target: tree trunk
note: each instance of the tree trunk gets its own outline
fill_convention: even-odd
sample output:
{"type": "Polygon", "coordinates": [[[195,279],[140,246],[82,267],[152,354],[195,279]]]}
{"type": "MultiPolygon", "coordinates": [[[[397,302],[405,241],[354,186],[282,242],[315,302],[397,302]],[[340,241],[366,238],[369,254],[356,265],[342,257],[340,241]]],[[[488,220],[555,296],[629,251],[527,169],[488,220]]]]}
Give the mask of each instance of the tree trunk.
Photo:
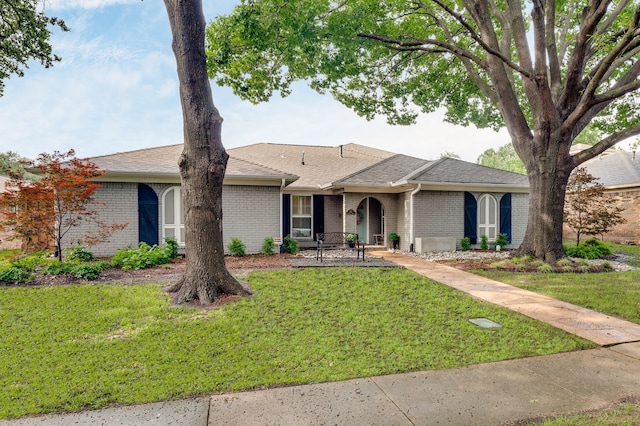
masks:
{"type": "Polygon", "coordinates": [[[206,60],[204,47],[205,23],[201,0],[165,0],[173,37],[172,46],[177,62],[177,69],[180,85],[180,96],[183,114],[184,138],[184,149],[179,161],[184,208],[186,255],[186,271],[184,276],[168,290],[177,292],[173,302],[177,304],[197,299],[203,304],[209,304],[222,294],[249,295],[249,291],[243,288],[226,269],[222,236],[222,185],[228,157],[221,140],[222,118],[214,105],[206,69],[206,60]]]}
{"type": "Polygon", "coordinates": [[[527,226],[523,242],[516,251],[517,255],[531,255],[550,263],[554,263],[566,255],[562,244],[564,208],[566,187],[573,166],[567,149],[564,155],[556,149],[543,158],[537,157],[535,163],[527,166],[530,189],[527,226]]]}

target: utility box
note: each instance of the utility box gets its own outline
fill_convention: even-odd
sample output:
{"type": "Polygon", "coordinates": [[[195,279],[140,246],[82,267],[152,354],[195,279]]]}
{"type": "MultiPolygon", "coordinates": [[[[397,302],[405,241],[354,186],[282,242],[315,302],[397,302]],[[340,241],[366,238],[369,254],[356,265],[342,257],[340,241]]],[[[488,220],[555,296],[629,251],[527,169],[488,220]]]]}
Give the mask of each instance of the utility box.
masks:
{"type": "Polygon", "coordinates": [[[456,239],[453,237],[423,237],[421,238],[415,238],[415,250],[417,253],[434,252],[449,252],[456,251],[456,239]]]}

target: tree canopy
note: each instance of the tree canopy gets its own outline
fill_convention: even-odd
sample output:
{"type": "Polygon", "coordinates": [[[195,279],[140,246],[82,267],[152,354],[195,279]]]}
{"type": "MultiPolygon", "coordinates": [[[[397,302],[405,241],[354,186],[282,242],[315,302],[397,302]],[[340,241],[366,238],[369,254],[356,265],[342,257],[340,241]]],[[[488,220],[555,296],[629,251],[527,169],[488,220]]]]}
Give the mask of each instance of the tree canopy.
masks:
{"type": "Polygon", "coordinates": [[[385,114],[392,123],[411,123],[418,111],[431,112],[442,107],[450,123],[498,129],[505,126],[529,177],[531,191],[527,232],[519,250],[552,261],[564,255],[561,239],[564,193],[571,170],[622,140],[640,133],[640,115],[636,114],[640,79],[640,4],[636,1],[575,1],[539,0],[527,1],[451,0],[395,1],[352,0],[338,3],[319,0],[244,0],[231,15],[217,18],[208,28],[209,75],[221,84],[230,86],[240,97],[256,102],[266,101],[275,91],[288,95],[293,81],[304,80],[320,93],[328,93],[366,118],[385,114]],[[590,124],[604,135],[593,147],[571,155],[568,151],[573,141],[590,124]]]}
{"type": "Polygon", "coordinates": [[[496,150],[492,148],[486,150],[478,157],[477,162],[478,164],[522,174],[527,174],[523,163],[518,156],[512,144],[508,143],[500,147],[496,150]]]}
{"type": "Polygon", "coordinates": [[[53,66],[53,63],[61,59],[53,53],[50,41],[51,32],[50,27],[57,27],[64,31],[69,31],[63,20],[56,17],[50,17],[45,14],[45,3],[39,0],[0,0],[0,96],[2,96],[4,88],[4,80],[14,74],[20,77],[24,76],[24,69],[28,67],[28,62],[33,59],[39,62],[46,68],[53,66]]]}

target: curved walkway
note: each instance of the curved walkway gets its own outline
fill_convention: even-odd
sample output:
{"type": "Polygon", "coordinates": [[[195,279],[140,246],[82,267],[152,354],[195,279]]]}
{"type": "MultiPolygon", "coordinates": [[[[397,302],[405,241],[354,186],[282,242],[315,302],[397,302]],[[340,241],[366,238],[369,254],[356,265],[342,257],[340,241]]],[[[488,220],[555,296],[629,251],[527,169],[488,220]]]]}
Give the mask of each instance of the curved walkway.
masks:
{"type": "Polygon", "coordinates": [[[502,283],[445,265],[411,256],[385,251],[371,251],[370,255],[380,257],[412,270],[424,276],[457,289],[479,299],[493,303],[554,326],[570,333],[591,341],[601,346],[607,346],[640,341],[640,325],[616,318],[532,292],[502,283]]]}

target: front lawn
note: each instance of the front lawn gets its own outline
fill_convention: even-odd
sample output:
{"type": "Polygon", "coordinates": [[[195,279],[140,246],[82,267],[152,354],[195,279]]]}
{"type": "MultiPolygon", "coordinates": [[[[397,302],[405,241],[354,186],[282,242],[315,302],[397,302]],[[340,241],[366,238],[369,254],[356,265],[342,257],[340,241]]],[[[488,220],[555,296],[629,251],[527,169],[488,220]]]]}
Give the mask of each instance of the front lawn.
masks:
{"type": "Polygon", "coordinates": [[[591,343],[534,320],[472,298],[406,270],[390,269],[320,269],[251,273],[248,280],[256,296],[209,310],[173,307],[159,285],[130,286],[97,284],[0,288],[0,418],[103,407],[116,403],[130,404],[202,394],[303,383],[313,383],[410,371],[451,368],[478,363],[595,347],[591,343]],[[504,326],[499,329],[484,329],[470,323],[468,318],[486,317],[504,326]]]}
{"type": "Polygon", "coordinates": [[[475,273],[508,284],[542,294],[589,309],[625,319],[632,322],[640,324],[640,271],[599,273],[594,274],[554,273],[543,274],[539,273],[518,273],[498,271],[472,271],[475,273]]]}

